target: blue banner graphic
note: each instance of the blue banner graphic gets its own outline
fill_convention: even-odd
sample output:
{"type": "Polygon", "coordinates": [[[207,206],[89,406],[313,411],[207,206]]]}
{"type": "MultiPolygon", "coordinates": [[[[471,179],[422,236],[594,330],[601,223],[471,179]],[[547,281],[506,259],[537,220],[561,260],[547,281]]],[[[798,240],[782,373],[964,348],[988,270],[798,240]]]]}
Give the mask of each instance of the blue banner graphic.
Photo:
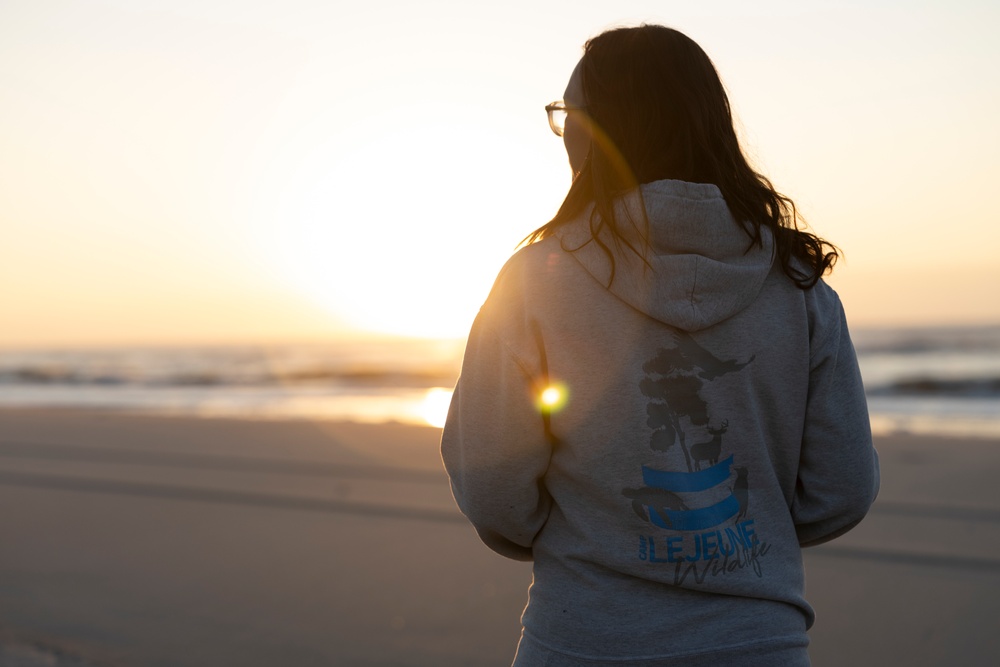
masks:
{"type": "Polygon", "coordinates": [[[642,470],[645,486],[677,492],[694,492],[706,490],[718,485],[729,478],[733,461],[733,454],[728,458],[706,469],[692,472],[661,471],[643,466],[642,470]]]}
{"type": "Polygon", "coordinates": [[[705,530],[718,525],[736,515],[741,508],[735,495],[731,494],[727,497],[714,505],[702,508],[690,510],[671,510],[663,508],[657,509],[649,506],[649,516],[652,523],[662,528],[689,531],[705,530]],[[666,513],[666,518],[660,515],[666,513]]]}

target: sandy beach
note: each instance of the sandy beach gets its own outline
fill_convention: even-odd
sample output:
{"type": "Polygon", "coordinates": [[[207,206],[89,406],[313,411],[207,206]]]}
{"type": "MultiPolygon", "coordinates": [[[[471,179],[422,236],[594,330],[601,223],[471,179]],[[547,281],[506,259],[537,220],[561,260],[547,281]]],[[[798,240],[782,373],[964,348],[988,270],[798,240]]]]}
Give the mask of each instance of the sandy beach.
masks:
{"type": "MultiPolygon", "coordinates": [[[[505,560],[485,549],[454,506],[437,452],[438,429],[398,425],[176,418],[79,411],[9,410],[0,412],[0,665],[144,666],[291,665],[425,666],[508,665],[514,653],[531,566],[505,560]]],[[[814,665],[992,665],[1000,649],[1000,499],[1000,441],[895,435],[877,438],[883,469],[882,494],[868,519],[845,538],[807,552],[807,596],[818,612],[810,649],[814,665]]]]}

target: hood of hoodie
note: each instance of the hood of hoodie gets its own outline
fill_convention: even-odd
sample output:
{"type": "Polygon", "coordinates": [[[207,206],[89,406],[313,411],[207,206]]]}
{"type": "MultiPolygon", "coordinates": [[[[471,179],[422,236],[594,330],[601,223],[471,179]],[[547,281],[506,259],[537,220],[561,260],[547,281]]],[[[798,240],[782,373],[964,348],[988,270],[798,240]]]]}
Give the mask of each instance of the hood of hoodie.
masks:
{"type": "MultiPolygon", "coordinates": [[[[767,228],[762,229],[762,247],[750,244],[750,239],[733,217],[717,185],[664,180],[640,186],[649,224],[649,247],[644,259],[623,244],[616,242],[605,228],[597,236],[614,254],[614,279],[608,288],[611,293],[634,308],[660,321],[686,331],[697,331],[721,322],[746,308],[756,299],[771,269],[773,258],[773,237],[767,228]]],[[[589,210],[580,218],[565,225],[555,232],[562,245],[601,284],[607,286],[611,277],[611,263],[607,254],[591,235],[589,210]]],[[[616,211],[620,228],[630,228],[626,213],[631,212],[631,219],[641,225],[640,199],[635,192],[619,201],[616,211]]],[[[626,241],[641,252],[642,244],[638,230],[629,229],[623,233],[626,241]]]]}

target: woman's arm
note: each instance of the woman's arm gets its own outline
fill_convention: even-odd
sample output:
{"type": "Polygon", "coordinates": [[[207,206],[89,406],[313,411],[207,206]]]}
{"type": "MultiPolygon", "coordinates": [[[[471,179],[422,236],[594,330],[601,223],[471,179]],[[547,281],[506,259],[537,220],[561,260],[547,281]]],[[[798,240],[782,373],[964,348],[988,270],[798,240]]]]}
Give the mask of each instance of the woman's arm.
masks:
{"type": "Polygon", "coordinates": [[[800,543],[803,547],[813,546],[833,539],[847,532],[861,521],[874,501],[879,489],[879,467],[877,454],[873,446],[864,389],[854,348],[849,335],[844,311],[836,294],[822,283],[815,288],[820,313],[815,316],[807,408],[795,496],[791,510],[800,543]]]}
{"type": "Polygon", "coordinates": [[[551,501],[542,480],[548,466],[551,453],[537,401],[537,372],[515,355],[486,322],[482,312],[473,327],[466,350],[462,373],[455,391],[442,437],[441,449],[443,461],[450,476],[453,494],[460,508],[473,524],[485,544],[501,555],[518,560],[532,560],[531,544],[548,517],[551,501]]]}

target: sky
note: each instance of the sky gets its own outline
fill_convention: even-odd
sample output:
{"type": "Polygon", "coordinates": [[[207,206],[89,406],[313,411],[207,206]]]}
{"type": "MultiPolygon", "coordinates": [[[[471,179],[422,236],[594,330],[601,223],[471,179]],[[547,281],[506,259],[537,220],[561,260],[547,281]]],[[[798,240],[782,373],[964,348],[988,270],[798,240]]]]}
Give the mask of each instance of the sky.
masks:
{"type": "Polygon", "coordinates": [[[991,198],[1000,172],[1000,76],[999,6],[987,1],[727,2],[543,2],[244,0],[0,0],[0,347],[261,342],[383,335],[464,336],[495,275],[523,237],[551,218],[569,187],[570,174],[561,142],[547,127],[543,105],[560,97],[585,40],[609,27],[652,21],[687,32],[711,55],[729,91],[746,149],[757,167],[798,204],[813,231],[837,244],[846,254],[829,281],[843,297],[852,326],[1000,323],[1000,222],[991,198]]]}

